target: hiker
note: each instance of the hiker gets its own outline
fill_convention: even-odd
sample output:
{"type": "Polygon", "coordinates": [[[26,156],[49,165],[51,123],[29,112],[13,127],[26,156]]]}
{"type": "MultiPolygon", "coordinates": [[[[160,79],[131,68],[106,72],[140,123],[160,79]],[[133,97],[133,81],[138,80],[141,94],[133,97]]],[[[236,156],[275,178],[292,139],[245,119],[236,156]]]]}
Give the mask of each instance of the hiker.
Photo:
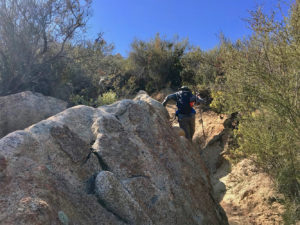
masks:
{"type": "Polygon", "coordinates": [[[163,102],[162,101],[163,106],[166,106],[169,100],[173,100],[176,101],[177,106],[178,110],[176,112],[175,116],[177,116],[180,127],[184,130],[186,138],[190,140],[192,140],[195,130],[195,116],[196,112],[194,108],[193,107],[195,103],[198,104],[206,102],[198,95],[197,96],[193,95],[190,89],[186,86],[182,86],[179,90],[178,92],[169,95],[165,98],[163,102]]]}

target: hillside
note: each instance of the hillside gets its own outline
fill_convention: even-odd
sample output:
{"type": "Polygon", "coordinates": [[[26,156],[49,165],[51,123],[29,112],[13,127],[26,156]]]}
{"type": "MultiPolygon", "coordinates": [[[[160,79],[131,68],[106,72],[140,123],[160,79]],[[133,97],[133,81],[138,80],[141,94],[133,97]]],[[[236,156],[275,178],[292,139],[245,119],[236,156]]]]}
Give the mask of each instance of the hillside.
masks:
{"type": "MultiPolygon", "coordinates": [[[[215,3],[211,1],[162,1],[158,4],[153,1],[123,2],[114,4],[110,1],[82,0],[0,0],[0,224],[158,224],[169,225],[268,224],[300,225],[300,0],[244,1],[215,3]],[[176,106],[171,104],[165,108],[160,104],[167,95],[177,90],[188,90],[204,99],[203,109],[196,107],[196,131],[192,141],[187,141],[174,116],[176,106]],[[92,22],[95,15],[98,19],[95,28],[92,22]],[[245,24],[240,27],[236,15],[245,24]],[[112,35],[117,30],[120,35],[112,35]]],[[[179,111],[189,112],[187,105],[195,100],[187,93],[180,96],[179,111]]],[[[189,138],[194,129],[190,119],[183,116],[182,121],[189,138]]]]}

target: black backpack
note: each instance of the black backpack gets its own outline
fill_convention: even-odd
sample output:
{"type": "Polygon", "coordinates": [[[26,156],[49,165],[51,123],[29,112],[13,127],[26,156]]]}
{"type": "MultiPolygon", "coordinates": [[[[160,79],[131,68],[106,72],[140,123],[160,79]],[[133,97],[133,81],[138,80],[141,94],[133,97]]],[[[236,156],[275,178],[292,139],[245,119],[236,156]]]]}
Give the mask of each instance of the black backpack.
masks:
{"type": "Polygon", "coordinates": [[[181,91],[176,93],[177,97],[177,101],[178,113],[181,114],[190,114],[192,111],[192,107],[190,105],[190,100],[192,96],[192,95],[191,91],[181,91]]]}

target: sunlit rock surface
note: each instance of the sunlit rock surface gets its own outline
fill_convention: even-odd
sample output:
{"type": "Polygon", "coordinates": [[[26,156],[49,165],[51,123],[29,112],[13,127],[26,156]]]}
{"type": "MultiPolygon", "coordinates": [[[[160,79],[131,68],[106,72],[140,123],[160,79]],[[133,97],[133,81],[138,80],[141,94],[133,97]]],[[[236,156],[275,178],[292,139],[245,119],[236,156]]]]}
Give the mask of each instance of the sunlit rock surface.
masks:
{"type": "Polygon", "coordinates": [[[151,98],[145,93],[141,93],[135,100],[124,100],[109,106],[101,107],[97,109],[85,106],[76,106],[40,122],[24,130],[11,133],[0,140],[0,224],[136,224],[179,225],[198,224],[209,225],[228,224],[227,219],[222,209],[212,196],[213,192],[208,173],[200,157],[199,152],[192,144],[183,137],[179,137],[169,124],[167,112],[163,106],[151,98]]]}
{"type": "Polygon", "coordinates": [[[0,97],[0,138],[6,135],[11,132],[18,130],[21,130],[40,121],[56,114],[66,109],[67,107],[67,103],[61,100],[51,97],[45,96],[39,93],[34,93],[27,91],[11,95],[0,97]]]}

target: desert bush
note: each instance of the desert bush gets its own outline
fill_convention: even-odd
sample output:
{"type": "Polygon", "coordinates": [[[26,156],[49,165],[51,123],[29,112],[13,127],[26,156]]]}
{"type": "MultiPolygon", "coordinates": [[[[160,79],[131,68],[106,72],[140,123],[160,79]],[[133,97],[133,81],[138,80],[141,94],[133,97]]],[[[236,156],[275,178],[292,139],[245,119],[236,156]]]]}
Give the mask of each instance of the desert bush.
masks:
{"type": "Polygon", "coordinates": [[[45,94],[50,94],[54,91],[52,86],[60,82],[60,76],[61,72],[64,67],[64,60],[62,60],[66,52],[66,46],[71,44],[71,41],[75,39],[76,34],[84,29],[89,15],[89,8],[92,1],[62,0],[57,1],[47,0],[0,0],[0,95],[5,95],[25,90],[39,91],[45,94]]]}
{"type": "Polygon", "coordinates": [[[199,48],[193,48],[184,55],[181,60],[182,66],[183,68],[180,75],[182,79],[182,82],[188,85],[203,85],[208,88],[215,83],[216,77],[222,74],[220,69],[218,60],[219,50],[218,48],[208,51],[203,51],[199,48]]]}
{"type": "Polygon", "coordinates": [[[117,96],[115,92],[111,91],[108,92],[102,94],[104,95],[98,97],[97,102],[96,101],[97,105],[97,106],[108,105],[114,103],[116,100],[117,102],[117,96]]]}
{"type": "Polygon", "coordinates": [[[73,106],[76,105],[80,105],[95,106],[95,103],[93,99],[89,99],[87,100],[84,95],[71,95],[69,100],[70,102],[73,106]]]}
{"type": "Polygon", "coordinates": [[[176,39],[170,41],[162,39],[161,38],[158,33],[155,38],[147,42],[146,41],[136,40],[132,43],[132,49],[129,55],[128,60],[128,69],[134,78],[139,88],[148,91],[150,94],[158,90],[160,90],[168,86],[170,86],[174,88],[178,88],[181,84],[181,79],[180,74],[182,70],[181,58],[184,54],[187,47],[187,41],[179,41],[176,39]]]}
{"type": "MultiPolygon", "coordinates": [[[[300,23],[299,1],[292,3],[289,16],[280,20],[274,14],[266,15],[260,8],[252,12],[248,22],[253,31],[253,35],[249,39],[239,40],[234,43],[223,39],[220,48],[220,55],[223,59],[222,66],[225,72],[225,78],[219,90],[223,90],[214,99],[212,104],[219,108],[228,112],[240,112],[241,118],[237,135],[239,146],[235,151],[248,156],[255,155],[257,163],[276,179],[279,191],[285,194],[287,201],[294,201],[299,204],[300,176],[300,151],[300,108],[299,103],[300,85],[300,37],[299,33],[300,23]]],[[[288,218],[297,218],[291,216],[288,218]]]]}

